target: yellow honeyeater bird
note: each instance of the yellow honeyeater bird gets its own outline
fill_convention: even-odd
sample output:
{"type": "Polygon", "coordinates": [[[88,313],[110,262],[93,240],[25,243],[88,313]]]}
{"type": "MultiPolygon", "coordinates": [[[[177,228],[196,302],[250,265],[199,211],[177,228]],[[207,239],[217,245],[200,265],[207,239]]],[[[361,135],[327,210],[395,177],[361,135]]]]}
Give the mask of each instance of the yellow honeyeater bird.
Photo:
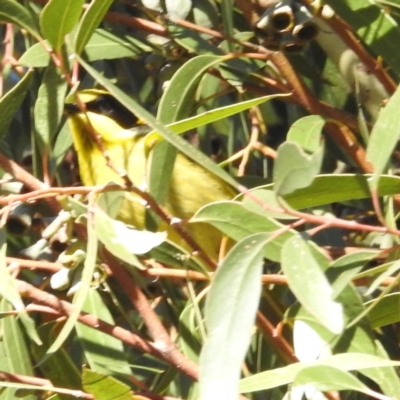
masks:
{"type": "MultiPolygon", "coordinates": [[[[86,112],[82,111],[76,104],[66,104],[66,111],[69,116],[69,122],[78,159],[81,178],[85,186],[102,185],[112,182],[123,184],[125,180],[106,164],[106,160],[95,139],[93,133],[99,135],[104,148],[107,152],[114,167],[118,170],[125,170],[133,184],[139,187],[148,187],[146,183],[148,167],[148,158],[146,157],[144,139],[150,128],[142,122],[106,91],[92,89],[78,92],[80,101],[85,104],[86,112]]],[[[171,215],[182,220],[189,220],[199,208],[211,202],[231,199],[236,194],[228,185],[205,169],[192,161],[179,152],[176,158],[166,202],[164,206],[171,215]]],[[[213,258],[217,257],[222,235],[218,230],[205,223],[185,224],[187,230],[198,244],[213,258]]],[[[127,193],[117,218],[139,229],[145,229],[145,208],[142,199],[137,194],[127,193]]],[[[175,231],[162,221],[157,230],[168,232],[168,239],[187,248],[183,240],[175,231]]]]}

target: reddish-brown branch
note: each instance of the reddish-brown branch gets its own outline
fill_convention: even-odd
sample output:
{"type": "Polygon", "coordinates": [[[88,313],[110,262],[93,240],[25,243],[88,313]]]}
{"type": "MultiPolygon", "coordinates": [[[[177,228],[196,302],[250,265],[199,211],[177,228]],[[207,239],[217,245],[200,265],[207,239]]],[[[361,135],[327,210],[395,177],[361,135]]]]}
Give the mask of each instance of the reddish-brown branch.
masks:
{"type": "Polygon", "coordinates": [[[148,300],[139,287],[134,281],[133,277],[118,263],[106,252],[105,257],[109,267],[113,275],[120,285],[122,289],[129,298],[143,320],[152,338],[157,349],[163,356],[163,358],[193,379],[198,379],[198,366],[179,352],[159,318],[155,312],[151,307],[148,300]]]}
{"type": "MultiPolygon", "coordinates": [[[[195,271],[163,267],[159,267],[152,267],[140,272],[142,275],[157,278],[180,279],[196,281],[207,281],[211,280],[215,273],[211,272],[206,274],[195,271]]],[[[8,265],[15,265],[21,268],[27,268],[31,269],[44,270],[52,273],[56,272],[62,268],[62,264],[48,262],[22,259],[7,256],[6,261],[8,265]]],[[[335,259],[344,255],[358,252],[363,249],[356,247],[340,248],[330,248],[323,248],[331,258],[335,259]]],[[[277,274],[262,274],[261,279],[263,284],[287,285],[287,280],[286,276],[277,274]]],[[[372,280],[370,278],[363,278],[353,281],[357,285],[363,286],[372,280]]],[[[384,278],[380,286],[387,286],[391,284],[394,278],[384,278]]],[[[381,259],[385,256],[377,254],[377,259],[381,259]]],[[[52,312],[52,309],[48,309],[44,312],[52,312]]],[[[107,273],[112,274],[111,270],[108,269],[107,273]]],[[[35,308],[35,312],[40,310],[35,308]]]]}
{"type": "MultiPolygon", "coordinates": [[[[14,161],[8,158],[4,155],[0,153],[0,167],[10,174],[18,181],[23,183],[25,187],[31,190],[47,190],[48,188],[45,184],[36,178],[21,167],[14,161]]],[[[46,200],[50,207],[52,208],[53,212],[58,212],[62,209],[59,204],[55,198],[47,198],[46,200]]]]}
{"type": "MultiPolygon", "coordinates": [[[[108,334],[137,349],[145,353],[148,353],[164,360],[167,361],[154,343],[149,342],[121,327],[112,325],[104,321],[93,315],[82,312],[78,318],[78,321],[92,328],[108,334]]],[[[68,302],[60,300],[55,296],[47,292],[41,290],[26,282],[20,280],[16,280],[17,284],[17,288],[22,297],[28,298],[36,303],[52,308],[61,315],[70,315],[74,310],[74,306],[68,302]]]]}
{"type": "Polygon", "coordinates": [[[276,329],[266,317],[259,311],[257,314],[257,325],[268,341],[273,346],[286,362],[291,363],[298,362],[293,349],[282,335],[278,335],[276,329]]]}
{"type": "Polygon", "coordinates": [[[15,265],[20,268],[33,269],[38,270],[42,270],[54,273],[58,271],[62,268],[62,265],[58,263],[54,263],[45,261],[39,261],[23,259],[12,257],[6,257],[6,261],[8,265],[15,265]]]}

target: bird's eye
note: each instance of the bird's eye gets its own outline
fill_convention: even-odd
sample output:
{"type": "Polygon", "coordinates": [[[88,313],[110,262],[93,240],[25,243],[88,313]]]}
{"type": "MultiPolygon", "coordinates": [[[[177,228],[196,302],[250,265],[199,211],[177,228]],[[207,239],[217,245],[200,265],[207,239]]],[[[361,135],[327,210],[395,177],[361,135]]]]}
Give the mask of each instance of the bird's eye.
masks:
{"type": "Polygon", "coordinates": [[[92,111],[100,113],[105,115],[109,115],[114,113],[116,109],[115,105],[114,105],[111,97],[106,95],[102,95],[92,102],[91,101],[88,105],[88,109],[92,111]]]}
{"type": "Polygon", "coordinates": [[[119,124],[125,129],[128,129],[133,127],[137,124],[138,118],[134,115],[125,107],[113,97],[110,95],[104,94],[95,99],[95,100],[88,103],[86,105],[87,110],[96,113],[104,115],[111,118],[119,124]]]}

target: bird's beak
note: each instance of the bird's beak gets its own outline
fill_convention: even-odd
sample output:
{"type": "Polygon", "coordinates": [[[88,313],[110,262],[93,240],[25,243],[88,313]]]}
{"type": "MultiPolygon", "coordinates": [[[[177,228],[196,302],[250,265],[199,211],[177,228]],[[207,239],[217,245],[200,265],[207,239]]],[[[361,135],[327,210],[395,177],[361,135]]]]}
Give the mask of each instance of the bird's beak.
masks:
{"type": "Polygon", "coordinates": [[[82,112],[81,111],[77,105],[78,104],[72,103],[65,103],[64,106],[64,113],[68,116],[76,114],[80,112],[82,112]]]}

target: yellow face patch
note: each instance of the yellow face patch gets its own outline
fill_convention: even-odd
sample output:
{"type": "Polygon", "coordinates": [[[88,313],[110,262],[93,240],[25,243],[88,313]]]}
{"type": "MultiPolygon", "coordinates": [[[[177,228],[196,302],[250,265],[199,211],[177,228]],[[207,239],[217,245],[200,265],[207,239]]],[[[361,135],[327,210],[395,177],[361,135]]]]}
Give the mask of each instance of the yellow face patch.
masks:
{"type": "MultiPolygon", "coordinates": [[[[144,125],[140,125],[131,129],[122,129],[118,123],[111,119],[106,116],[88,111],[85,115],[93,129],[95,133],[99,135],[104,142],[113,143],[111,144],[123,143],[138,136],[146,135],[151,130],[148,126],[144,125]]],[[[82,118],[86,118],[85,117],[82,113],[82,118]]]]}

